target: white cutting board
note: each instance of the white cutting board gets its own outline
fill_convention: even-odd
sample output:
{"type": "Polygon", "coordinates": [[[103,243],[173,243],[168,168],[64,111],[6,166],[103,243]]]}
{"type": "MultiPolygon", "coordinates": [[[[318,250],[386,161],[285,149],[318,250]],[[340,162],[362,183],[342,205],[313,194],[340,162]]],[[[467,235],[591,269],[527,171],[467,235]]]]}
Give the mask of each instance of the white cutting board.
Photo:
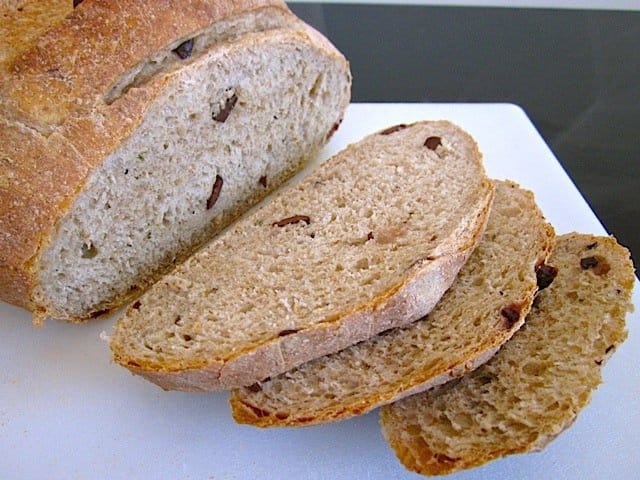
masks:
{"type": "MultiPolygon", "coordinates": [[[[111,332],[113,318],[76,326],[49,321],[43,329],[32,328],[29,314],[0,301],[0,479],[288,479],[396,479],[421,478],[404,470],[383,440],[378,425],[378,412],[332,425],[294,429],[261,430],[234,424],[230,416],[226,393],[204,394],[165,392],[111,363],[108,345],[99,337],[102,331],[111,332]]],[[[604,230],[522,110],[509,104],[357,104],[350,106],[343,125],[324,152],[323,159],[366,134],[397,123],[426,119],[451,119],[475,136],[484,155],[488,173],[495,178],[510,178],[533,190],[544,213],[560,234],[572,230],[602,234],[604,230]]],[[[513,456],[449,478],[481,479],[640,479],[640,314],[628,316],[630,336],[604,369],[605,381],[577,422],[542,453],[513,456]]],[[[640,289],[636,288],[633,302],[639,305],[640,289]]]]}

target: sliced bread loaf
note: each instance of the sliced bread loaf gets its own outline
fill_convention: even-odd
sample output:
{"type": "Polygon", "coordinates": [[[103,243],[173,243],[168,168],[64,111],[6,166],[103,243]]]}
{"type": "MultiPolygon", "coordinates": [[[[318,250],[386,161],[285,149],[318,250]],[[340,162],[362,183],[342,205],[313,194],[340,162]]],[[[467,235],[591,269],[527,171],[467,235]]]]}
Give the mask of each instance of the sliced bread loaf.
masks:
{"type": "Polygon", "coordinates": [[[575,234],[559,237],[549,262],[557,268],[557,276],[549,288],[540,293],[524,327],[486,364],[461,379],[382,408],[381,421],[384,435],[403,464],[412,471],[428,475],[438,475],[476,466],[506,455],[540,449],[571,424],[581,409],[586,406],[593,391],[601,381],[601,368],[604,362],[626,337],[625,314],[632,309],[630,298],[634,281],[633,266],[628,252],[612,238],[575,234]]]}
{"type": "Polygon", "coordinates": [[[243,219],[159,282],[118,320],[111,342],[114,360],[167,389],[210,390],[244,386],[283,372],[313,358],[332,353],[395,326],[406,325],[429,312],[449,286],[479,240],[486,223],[493,196],[493,183],[486,178],[477,146],[469,135],[449,122],[439,121],[397,126],[369,136],[336,155],[299,184],[280,193],[272,202],[243,219]]]}
{"type": "Polygon", "coordinates": [[[407,327],[389,331],[330,356],[317,359],[276,377],[232,392],[231,404],[235,421],[263,427],[320,423],[350,417],[457,377],[488,359],[521,325],[531,305],[536,289],[536,269],[549,255],[554,232],[534,202],[533,195],[510,182],[496,182],[495,199],[483,239],[459,274],[453,285],[429,315],[407,327]]]}
{"type": "Polygon", "coordinates": [[[42,21],[30,21],[42,12],[30,6],[8,18],[31,44],[17,46],[0,62],[0,298],[32,310],[35,321],[50,317],[74,321],[92,318],[136,296],[163,273],[279,185],[320,149],[339,123],[349,101],[350,77],[347,61],[327,40],[293,16],[282,2],[275,0],[214,1],[210,0],[113,2],[86,0],[62,20],[52,20],[49,29],[42,32],[42,21]]]}

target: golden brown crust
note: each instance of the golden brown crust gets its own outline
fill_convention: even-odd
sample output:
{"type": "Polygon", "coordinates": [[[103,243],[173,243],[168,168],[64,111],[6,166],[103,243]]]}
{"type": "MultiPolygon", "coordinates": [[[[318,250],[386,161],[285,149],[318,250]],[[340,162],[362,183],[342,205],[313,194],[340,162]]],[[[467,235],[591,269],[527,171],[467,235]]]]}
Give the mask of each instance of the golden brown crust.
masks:
{"type": "Polygon", "coordinates": [[[20,306],[29,307],[28,293],[33,286],[32,259],[41,245],[44,232],[50,230],[57,215],[56,209],[62,207],[69,195],[88,173],[88,165],[58,132],[44,138],[34,130],[15,123],[0,120],[0,280],[0,297],[20,306]]]}
{"type": "MultiPolygon", "coordinates": [[[[62,21],[50,23],[51,28],[33,39],[32,46],[20,45],[3,66],[9,73],[0,79],[0,298],[33,311],[36,320],[48,315],[67,320],[80,321],[64,312],[50,311],[50,307],[35,304],[32,295],[35,284],[37,257],[53,233],[55,225],[82,189],[89,174],[133,132],[141,122],[148,106],[156,97],[168,79],[161,74],[107,106],[103,97],[109,87],[131,68],[152,54],[185,38],[218,21],[259,8],[267,8],[291,18],[291,25],[299,29],[300,23],[279,0],[212,1],[208,0],[139,0],[135,2],[113,2],[106,0],[85,0],[62,21]]],[[[339,55],[332,48],[326,54],[339,55]]]]}
{"type": "Polygon", "coordinates": [[[33,40],[45,31],[61,21],[72,11],[72,1],[68,0],[3,0],[0,4],[0,52],[0,70],[9,63],[21,53],[32,45],[33,40]]]}

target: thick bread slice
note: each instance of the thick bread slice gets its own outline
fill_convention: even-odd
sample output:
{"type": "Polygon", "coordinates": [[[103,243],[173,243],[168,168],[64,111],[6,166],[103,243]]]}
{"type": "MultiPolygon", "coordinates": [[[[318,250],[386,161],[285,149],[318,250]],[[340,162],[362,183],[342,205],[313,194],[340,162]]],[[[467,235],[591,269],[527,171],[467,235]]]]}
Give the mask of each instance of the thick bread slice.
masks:
{"type": "Polygon", "coordinates": [[[111,344],[115,361],[167,389],[211,390],[248,385],[283,372],[314,358],[337,351],[389,328],[410,323],[432,309],[477,244],[485,226],[493,195],[493,184],[485,176],[477,146],[469,135],[449,122],[423,122],[398,126],[369,136],[339,153],[298,185],[280,193],[272,202],[242,220],[159,282],[118,321],[111,344]]]}
{"type": "Polygon", "coordinates": [[[511,182],[496,182],[495,199],[483,239],[460,272],[452,287],[428,316],[407,327],[389,331],[330,356],[317,359],[276,377],[233,392],[231,404],[235,421],[263,427],[322,423],[350,417],[457,377],[488,359],[521,325],[531,305],[537,286],[535,269],[548,257],[553,239],[553,230],[535,204],[532,193],[521,189],[511,182]]]}
{"type": "Polygon", "coordinates": [[[459,380],[382,408],[381,416],[383,433],[401,461],[410,470],[427,475],[438,475],[476,466],[506,455],[541,449],[572,423],[579,412],[589,401],[592,391],[601,383],[601,366],[626,337],[625,314],[633,309],[630,300],[634,281],[633,266],[628,251],[611,238],[577,234],[570,234],[558,238],[549,262],[557,268],[558,274],[550,287],[540,293],[522,329],[486,364],[459,380]]]}
{"type": "MultiPolygon", "coordinates": [[[[19,45],[5,55],[0,83],[0,298],[32,310],[36,322],[47,316],[74,321],[92,318],[135,297],[152,282],[292,175],[305,161],[316,154],[337,127],[349,101],[350,77],[347,61],[326,39],[292,15],[282,2],[272,0],[214,1],[210,0],[113,2],[104,0],[86,0],[62,20],[52,20],[50,29],[34,36],[31,46],[19,45]]],[[[33,21],[26,38],[47,23],[33,21]]],[[[39,9],[24,7],[22,15],[39,15],[39,9]]],[[[22,19],[16,12],[10,25],[22,19]]]]}

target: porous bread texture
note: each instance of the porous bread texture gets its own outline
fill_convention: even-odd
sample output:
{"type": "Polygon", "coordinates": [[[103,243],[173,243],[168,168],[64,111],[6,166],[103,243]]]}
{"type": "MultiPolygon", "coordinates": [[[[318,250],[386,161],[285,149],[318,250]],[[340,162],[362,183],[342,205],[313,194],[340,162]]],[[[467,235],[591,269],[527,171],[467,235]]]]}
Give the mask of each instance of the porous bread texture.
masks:
{"type": "MultiPolygon", "coordinates": [[[[259,46],[262,37],[268,51],[275,37],[300,43],[300,50],[285,58],[287,72],[303,52],[312,53],[275,93],[290,96],[290,90],[318,80],[316,68],[325,70],[316,87],[309,87],[310,95],[326,88],[331,91],[329,102],[340,106],[321,120],[326,126],[319,143],[324,143],[339,123],[348,102],[351,79],[347,61],[327,40],[292,14],[280,0],[138,0],[134,2],[84,1],[74,8],[49,1],[10,3],[0,6],[5,21],[1,27],[23,41],[13,43],[0,62],[0,157],[0,299],[30,310],[37,325],[49,317],[78,322],[98,315],[134,297],[165,267],[171,268],[171,260],[139,274],[142,279],[116,297],[105,298],[85,311],[81,308],[92,299],[79,300],[88,291],[107,292],[104,283],[79,289],[77,283],[58,287],[65,289],[59,303],[46,303],[40,261],[60,233],[60,220],[74,215],[75,201],[91,182],[94,194],[110,193],[122,175],[118,155],[145,141],[136,137],[148,114],[162,115],[157,103],[166,101],[170,93],[189,89],[189,82],[199,83],[203,72],[198,67],[218,55],[212,66],[220,76],[228,65],[229,56],[259,46]],[[338,86],[330,85],[332,76],[340,78],[338,86]],[[49,19],[42,16],[43,10],[51,10],[49,19]],[[305,63],[321,63],[305,70],[305,63]],[[109,173],[114,179],[96,178],[109,173]],[[64,310],[69,303],[75,311],[64,310]]],[[[207,82],[211,95],[192,119],[162,117],[162,130],[175,120],[181,128],[204,121],[204,112],[215,126],[243,110],[234,85],[220,86],[207,82]]],[[[260,162],[275,166],[273,178],[260,178],[256,196],[245,198],[248,207],[286,176],[285,170],[313,155],[320,145],[308,144],[302,158],[293,159],[288,152],[282,159],[263,158],[260,162]]],[[[315,113],[305,115],[285,98],[264,100],[285,110],[284,126],[273,129],[281,134],[292,118],[313,123],[316,112],[326,108],[324,93],[306,102],[315,113]]],[[[80,251],[84,261],[100,254],[88,234],[80,251]]],[[[206,205],[213,208],[220,185],[215,176],[206,205]]],[[[298,124],[277,141],[297,140],[298,124]]],[[[263,93],[271,82],[284,77],[277,73],[261,80],[263,93]]],[[[48,278],[70,275],[54,267],[43,274],[48,278]]],[[[249,150],[261,143],[267,150],[269,138],[252,140],[249,150]]],[[[98,198],[96,204],[111,211],[109,199],[98,198]]],[[[188,192],[182,209],[193,201],[194,192],[188,192]]],[[[229,139],[230,148],[243,148],[236,139],[229,139]]],[[[174,260],[188,256],[190,249],[182,249],[174,260]]],[[[235,160],[235,153],[222,152],[226,161],[235,160]]],[[[186,171],[194,173],[192,165],[181,158],[186,171]]],[[[280,58],[274,58],[271,69],[281,68],[280,58]]],[[[79,208],[87,208],[87,198],[78,200],[79,208]]],[[[79,225],[62,225],[86,234],[79,225]]],[[[159,162],[173,161],[164,151],[159,162]]],[[[157,210],[153,209],[150,223],[156,223],[157,210]]],[[[134,257],[128,265],[147,262],[134,257]]],[[[144,169],[153,168],[145,156],[144,169]]],[[[222,215],[231,218],[236,214],[229,210],[222,215]]],[[[172,232],[177,238],[192,235],[172,232]]],[[[271,48],[280,55],[285,48],[271,48]]],[[[130,161],[140,160],[136,151],[130,161]]],[[[125,242],[118,249],[130,250],[125,242]]],[[[136,247],[144,256],[146,247],[136,247]]]]}
{"type": "Polygon", "coordinates": [[[282,192],[271,202],[237,223],[151,288],[117,323],[111,344],[115,361],[167,389],[210,390],[243,386],[285,371],[313,358],[335,352],[387,329],[412,322],[427,313],[447,289],[477,243],[486,223],[493,195],[493,184],[486,178],[476,144],[468,134],[449,122],[420,122],[413,125],[374,134],[340,152],[297,185],[282,192]],[[439,137],[441,146],[425,147],[426,138],[439,137]]]}
{"type": "Polygon", "coordinates": [[[297,171],[303,162],[316,154],[334,124],[339,121],[349,97],[348,72],[331,58],[320,54],[306,36],[287,30],[272,31],[268,33],[247,34],[238,42],[206,52],[186,67],[172,71],[163,92],[149,108],[142,123],[132,136],[94,171],[69,211],[58,223],[55,234],[41,256],[35,299],[57,317],[80,317],[118,305],[124,298],[133,296],[170,267],[297,171]],[[214,120],[232,97],[237,101],[224,121],[214,120]],[[222,179],[221,189],[214,205],[210,200],[217,177],[222,179]]]}
{"type": "Polygon", "coordinates": [[[496,181],[495,199],[483,238],[459,274],[452,286],[429,315],[407,327],[391,330],[332,355],[314,360],[266,381],[233,391],[230,401],[235,421],[263,427],[305,425],[345,419],[457,377],[487,360],[521,325],[530,307],[537,288],[536,269],[548,256],[554,236],[553,230],[536,205],[532,194],[511,182],[496,181]],[[506,308],[517,308],[514,317],[507,319],[502,311],[506,308]]]}
{"type": "Polygon", "coordinates": [[[427,475],[439,475],[477,466],[506,455],[540,449],[573,423],[580,410],[588,404],[593,391],[601,382],[601,366],[626,337],[625,316],[632,308],[630,301],[634,280],[633,267],[628,250],[618,245],[613,237],[599,237],[574,233],[559,237],[549,262],[558,269],[558,274],[550,287],[540,293],[523,327],[489,362],[461,379],[385,407],[381,411],[381,422],[384,435],[403,464],[410,470],[427,475]]]}

